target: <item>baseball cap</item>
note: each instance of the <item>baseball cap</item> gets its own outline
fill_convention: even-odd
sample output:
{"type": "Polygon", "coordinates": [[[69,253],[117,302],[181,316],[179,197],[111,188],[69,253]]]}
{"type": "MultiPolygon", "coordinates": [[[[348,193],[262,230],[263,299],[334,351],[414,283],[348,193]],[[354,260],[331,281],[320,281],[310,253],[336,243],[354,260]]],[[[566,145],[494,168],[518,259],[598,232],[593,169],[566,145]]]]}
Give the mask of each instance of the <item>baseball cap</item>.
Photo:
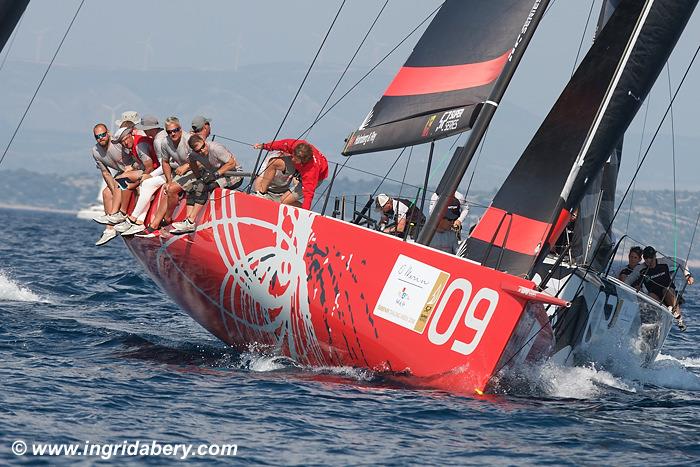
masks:
{"type": "Polygon", "coordinates": [[[656,251],[652,246],[648,246],[646,247],[645,247],[642,254],[643,258],[651,258],[655,256],[656,252],[656,251]]]}
{"type": "Polygon", "coordinates": [[[141,119],[138,112],[134,111],[126,111],[121,114],[121,119],[114,121],[117,127],[121,126],[122,122],[126,121],[130,121],[136,124],[141,124],[141,119]]]}
{"type": "Polygon", "coordinates": [[[385,194],[381,193],[383,194],[378,194],[376,198],[375,198],[378,208],[382,208],[389,200],[389,196],[385,194]]]}
{"type": "Polygon", "coordinates": [[[149,115],[145,116],[141,119],[141,123],[137,124],[136,128],[143,131],[161,128],[158,119],[154,116],[149,115]]]}
{"type": "Polygon", "coordinates": [[[196,115],[192,120],[192,127],[193,131],[197,132],[201,131],[206,123],[210,123],[211,119],[208,118],[200,115],[196,115]]]}
{"type": "Polygon", "coordinates": [[[123,128],[119,128],[113,136],[112,138],[112,142],[116,143],[120,142],[128,135],[132,133],[133,129],[133,127],[125,127],[123,128]]]}

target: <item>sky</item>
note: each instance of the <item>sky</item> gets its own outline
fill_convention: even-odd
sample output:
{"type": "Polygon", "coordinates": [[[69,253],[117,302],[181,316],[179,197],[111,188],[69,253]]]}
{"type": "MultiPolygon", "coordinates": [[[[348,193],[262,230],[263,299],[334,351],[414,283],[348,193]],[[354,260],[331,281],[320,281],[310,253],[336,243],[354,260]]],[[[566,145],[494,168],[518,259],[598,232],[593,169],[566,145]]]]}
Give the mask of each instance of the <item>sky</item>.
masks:
{"type": "MultiPolygon", "coordinates": [[[[131,109],[163,118],[176,113],[186,121],[199,112],[211,117],[215,133],[248,142],[271,139],[342,1],[325,0],[185,1],[86,0],[0,170],[23,168],[65,174],[95,171],[89,155],[92,126],[98,121],[109,121],[123,111],[131,109]]],[[[600,0],[555,0],[536,34],[493,121],[477,166],[472,189],[493,190],[503,181],[569,79],[582,35],[584,50],[590,45],[600,0]],[[584,27],[592,4],[594,13],[585,34],[584,27]]],[[[80,2],[76,0],[32,0],[16,31],[12,45],[0,52],[0,146],[3,151],[80,2]]],[[[280,135],[295,137],[310,124],[385,0],[347,0],[323,49],[280,135]]],[[[414,34],[314,128],[310,138],[333,162],[345,162],[340,153],[344,138],[359,125],[408,56],[419,36],[414,34]]],[[[434,0],[391,0],[335,96],[346,91],[442,2],[434,0]]],[[[700,85],[700,64],[694,66],[673,108],[676,159],[676,182],[678,189],[697,190],[696,174],[700,172],[697,104],[700,85]]],[[[645,149],[669,101],[666,70],[650,95],[646,129],[643,125],[645,106],[627,133],[620,186],[628,184],[641,148],[645,149]]],[[[638,179],[638,186],[651,189],[672,189],[673,179],[671,121],[663,126],[638,179]]],[[[668,70],[674,89],[700,41],[700,14],[696,11],[670,60],[668,70]]],[[[427,147],[422,146],[398,163],[390,175],[420,185],[427,160],[427,147]]],[[[354,156],[348,166],[383,174],[395,160],[396,152],[354,156]]],[[[454,138],[438,144],[431,184],[437,183],[454,138]]],[[[250,165],[256,154],[246,146],[231,142],[231,149],[250,165]]],[[[345,169],[346,176],[368,178],[366,174],[345,169]]]]}

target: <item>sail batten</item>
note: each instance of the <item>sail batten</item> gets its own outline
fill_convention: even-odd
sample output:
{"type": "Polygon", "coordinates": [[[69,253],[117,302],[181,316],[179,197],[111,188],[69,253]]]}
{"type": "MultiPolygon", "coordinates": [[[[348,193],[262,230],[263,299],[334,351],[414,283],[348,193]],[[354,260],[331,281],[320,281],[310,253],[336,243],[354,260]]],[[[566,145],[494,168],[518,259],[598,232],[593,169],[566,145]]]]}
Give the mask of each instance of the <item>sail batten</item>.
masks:
{"type": "Polygon", "coordinates": [[[487,2],[476,0],[446,0],[420,39],[406,62],[397,74],[358,130],[347,139],[343,154],[348,155],[386,150],[438,140],[470,129],[509,59],[515,40],[531,10],[533,0],[504,0],[497,2],[487,2]]]}

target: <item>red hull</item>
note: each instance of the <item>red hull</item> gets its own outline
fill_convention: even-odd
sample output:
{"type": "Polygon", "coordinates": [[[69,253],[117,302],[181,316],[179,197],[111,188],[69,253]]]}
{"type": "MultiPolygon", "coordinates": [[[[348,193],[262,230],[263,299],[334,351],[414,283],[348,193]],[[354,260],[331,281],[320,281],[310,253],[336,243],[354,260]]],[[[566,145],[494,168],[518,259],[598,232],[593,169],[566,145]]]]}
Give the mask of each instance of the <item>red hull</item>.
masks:
{"type": "Polygon", "coordinates": [[[268,346],[304,365],[365,367],[381,371],[406,372],[429,381],[431,386],[462,392],[482,392],[492,375],[524,345],[542,350],[552,334],[544,331],[526,343],[527,336],[547,325],[542,305],[529,302],[526,295],[512,291],[534,288],[532,282],[490,269],[439,251],[304,210],[288,207],[242,193],[217,190],[199,221],[199,231],[190,235],[126,239],[126,244],[160,286],[203,327],[228,344],[243,349],[254,343],[268,346]]]}

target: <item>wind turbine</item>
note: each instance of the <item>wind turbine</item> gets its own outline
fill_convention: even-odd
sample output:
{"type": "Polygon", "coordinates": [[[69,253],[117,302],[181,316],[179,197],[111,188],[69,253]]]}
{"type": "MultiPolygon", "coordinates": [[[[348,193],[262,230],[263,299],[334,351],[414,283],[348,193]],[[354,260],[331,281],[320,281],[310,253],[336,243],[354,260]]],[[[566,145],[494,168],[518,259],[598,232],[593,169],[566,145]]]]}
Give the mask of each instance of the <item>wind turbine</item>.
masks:
{"type": "Polygon", "coordinates": [[[35,62],[40,63],[41,55],[41,51],[45,34],[51,30],[49,29],[44,29],[36,31],[35,52],[35,62]]]}
{"type": "Polygon", "coordinates": [[[240,51],[244,48],[241,42],[242,40],[242,33],[239,31],[237,35],[236,40],[229,44],[233,50],[234,68],[234,72],[238,71],[240,56],[240,51]]]}
{"type": "Polygon", "coordinates": [[[148,70],[149,66],[149,62],[154,52],[151,42],[152,42],[152,36],[153,35],[149,34],[144,41],[138,41],[137,44],[143,45],[143,54],[144,52],[143,61],[143,65],[142,70],[144,71],[148,70]]]}
{"type": "Polygon", "coordinates": [[[118,109],[122,107],[125,104],[122,102],[117,105],[112,107],[105,104],[101,104],[102,106],[103,107],[111,112],[111,116],[109,121],[111,122],[110,125],[115,125],[116,115],[118,109]]]}

